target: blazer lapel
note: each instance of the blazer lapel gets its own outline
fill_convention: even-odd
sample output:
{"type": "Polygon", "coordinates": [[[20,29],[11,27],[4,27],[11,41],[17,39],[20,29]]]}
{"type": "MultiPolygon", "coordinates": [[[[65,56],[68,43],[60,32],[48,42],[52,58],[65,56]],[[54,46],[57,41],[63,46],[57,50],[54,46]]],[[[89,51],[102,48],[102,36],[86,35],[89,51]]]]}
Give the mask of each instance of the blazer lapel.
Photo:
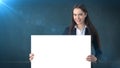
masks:
{"type": "Polygon", "coordinates": [[[72,31],[71,35],[76,35],[76,29],[75,27],[72,31]]]}
{"type": "Polygon", "coordinates": [[[88,29],[89,28],[86,28],[85,33],[85,35],[90,35],[90,33],[88,29]]]}
{"type": "MultiPolygon", "coordinates": [[[[76,28],[74,28],[71,33],[71,35],[76,35],[76,28]]],[[[90,35],[90,33],[88,29],[89,28],[86,28],[85,33],[85,35],[90,35]]]]}

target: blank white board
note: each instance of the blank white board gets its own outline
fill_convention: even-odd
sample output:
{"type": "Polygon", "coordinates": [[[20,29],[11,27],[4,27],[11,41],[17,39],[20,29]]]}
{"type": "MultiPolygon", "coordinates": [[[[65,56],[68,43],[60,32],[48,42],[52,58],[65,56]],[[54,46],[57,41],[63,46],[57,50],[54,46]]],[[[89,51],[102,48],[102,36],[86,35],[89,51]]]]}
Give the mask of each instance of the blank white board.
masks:
{"type": "Polygon", "coordinates": [[[31,35],[31,53],[34,53],[34,58],[31,62],[31,68],[91,68],[91,63],[86,60],[86,57],[91,54],[91,36],[89,35],[80,36],[74,35],[31,35]]]}

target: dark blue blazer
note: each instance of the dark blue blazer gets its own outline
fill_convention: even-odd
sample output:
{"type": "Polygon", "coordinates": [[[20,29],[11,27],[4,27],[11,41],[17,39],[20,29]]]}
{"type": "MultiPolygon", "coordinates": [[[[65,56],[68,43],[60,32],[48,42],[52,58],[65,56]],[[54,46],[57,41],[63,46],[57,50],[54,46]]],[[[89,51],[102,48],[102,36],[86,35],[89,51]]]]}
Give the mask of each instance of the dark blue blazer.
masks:
{"type": "MultiPolygon", "coordinates": [[[[101,60],[101,55],[102,53],[100,48],[99,45],[98,41],[96,40],[96,36],[94,36],[91,42],[91,43],[93,47],[90,48],[95,48],[93,49],[95,50],[91,49],[92,54],[95,53],[94,54],[97,58],[97,62],[101,60]],[[93,52],[93,51],[94,51],[95,52],[93,52]]],[[[72,34],[68,34],[69,31],[69,27],[67,27],[64,31],[63,35],[76,35],[76,28],[73,28],[72,32],[70,33],[72,34]]],[[[86,28],[85,35],[91,35],[89,30],[90,29],[86,28]]]]}

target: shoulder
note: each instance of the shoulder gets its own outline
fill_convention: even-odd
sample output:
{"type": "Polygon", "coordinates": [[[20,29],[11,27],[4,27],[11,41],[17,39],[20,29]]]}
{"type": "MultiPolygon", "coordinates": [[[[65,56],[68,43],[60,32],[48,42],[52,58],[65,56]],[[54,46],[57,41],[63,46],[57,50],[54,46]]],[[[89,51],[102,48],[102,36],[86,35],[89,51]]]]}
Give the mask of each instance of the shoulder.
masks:
{"type": "Polygon", "coordinates": [[[69,31],[69,26],[67,26],[64,30],[63,35],[68,35],[69,31]]]}
{"type": "Polygon", "coordinates": [[[66,28],[65,26],[65,30],[69,30],[70,27],[68,25],[66,28]]]}

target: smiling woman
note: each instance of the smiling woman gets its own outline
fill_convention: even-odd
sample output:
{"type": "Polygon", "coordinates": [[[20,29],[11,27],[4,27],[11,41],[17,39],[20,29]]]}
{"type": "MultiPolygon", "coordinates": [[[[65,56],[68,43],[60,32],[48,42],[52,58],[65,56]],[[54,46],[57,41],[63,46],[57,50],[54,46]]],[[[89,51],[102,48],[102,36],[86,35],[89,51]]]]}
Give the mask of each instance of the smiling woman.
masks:
{"type": "Polygon", "coordinates": [[[91,62],[96,62],[100,61],[102,52],[101,53],[100,42],[99,38],[98,33],[94,26],[91,22],[89,17],[88,12],[84,5],[82,4],[77,4],[73,7],[72,16],[72,24],[71,22],[70,26],[68,26],[65,30],[63,34],[66,35],[91,35],[91,39],[92,47],[94,48],[95,52],[95,54],[89,55],[88,55],[86,59],[91,62]]]}

